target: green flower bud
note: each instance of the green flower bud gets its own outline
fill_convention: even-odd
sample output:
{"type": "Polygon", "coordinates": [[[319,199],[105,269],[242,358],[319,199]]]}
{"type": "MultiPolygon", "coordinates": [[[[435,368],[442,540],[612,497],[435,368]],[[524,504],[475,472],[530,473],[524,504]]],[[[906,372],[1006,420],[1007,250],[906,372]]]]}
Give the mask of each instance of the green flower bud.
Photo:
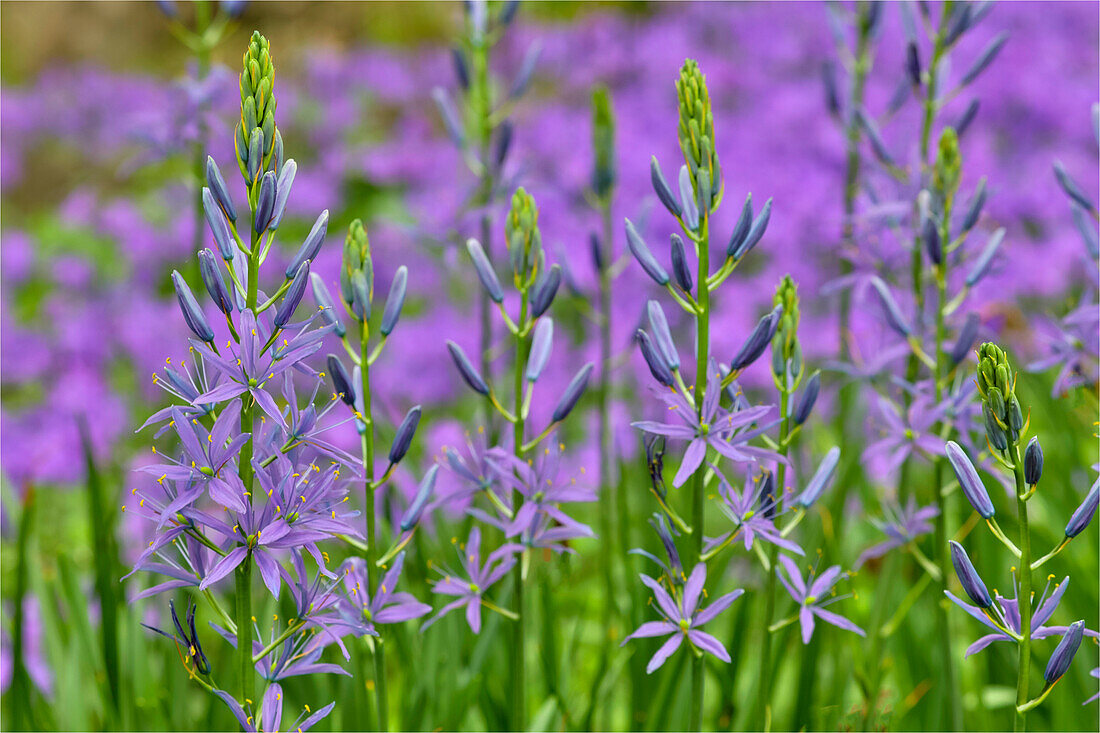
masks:
{"type": "Polygon", "coordinates": [[[538,229],[538,211],[534,198],[520,186],[513,195],[510,210],[506,219],[506,238],[509,248],[509,255],[517,283],[526,280],[526,285],[530,285],[542,259],[541,244],[541,235],[538,229]]]}
{"type": "Polygon", "coordinates": [[[248,48],[243,55],[239,85],[241,100],[241,116],[236,137],[238,159],[243,173],[249,170],[266,170],[271,162],[276,137],[274,85],[274,68],[267,39],[257,31],[252,34],[248,48]],[[249,162],[248,151],[242,143],[251,140],[255,129],[263,132],[262,160],[249,162]]]}
{"type": "Polygon", "coordinates": [[[790,275],[785,275],[777,287],[773,302],[775,306],[782,306],[782,314],[772,341],[773,359],[773,372],[777,379],[783,380],[788,364],[791,375],[796,378],[802,367],[802,355],[797,333],[800,318],[797,285],[790,275]]]}
{"type": "Polygon", "coordinates": [[[341,295],[348,305],[352,306],[357,317],[364,313],[369,318],[370,304],[373,299],[373,265],[367,232],[361,220],[357,219],[350,224],[345,240],[340,278],[341,295]],[[358,281],[359,287],[355,287],[358,281]]]}
{"type": "Polygon", "coordinates": [[[958,137],[953,127],[946,127],[941,135],[939,142],[933,177],[935,188],[949,205],[959,187],[961,167],[961,158],[958,146],[958,137]]]}
{"type": "Polygon", "coordinates": [[[592,97],[593,125],[593,147],[595,155],[592,186],[597,196],[604,198],[610,195],[611,190],[615,183],[614,140],[615,127],[610,98],[606,87],[598,86],[593,91],[592,97]]]}
{"type": "Polygon", "coordinates": [[[712,205],[717,199],[721,179],[718,160],[714,148],[714,131],[711,105],[705,77],[694,60],[688,59],[683,64],[676,84],[679,107],[678,138],[685,160],[692,174],[693,185],[698,187],[697,171],[705,169],[711,183],[710,200],[712,205]]]}
{"type": "Polygon", "coordinates": [[[999,451],[1018,443],[1024,424],[1024,411],[1014,392],[1014,373],[1005,351],[994,344],[988,342],[981,345],[978,351],[979,361],[977,372],[977,382],[982,399],[986,420],[987,434],[993,447],[999,451]]]}

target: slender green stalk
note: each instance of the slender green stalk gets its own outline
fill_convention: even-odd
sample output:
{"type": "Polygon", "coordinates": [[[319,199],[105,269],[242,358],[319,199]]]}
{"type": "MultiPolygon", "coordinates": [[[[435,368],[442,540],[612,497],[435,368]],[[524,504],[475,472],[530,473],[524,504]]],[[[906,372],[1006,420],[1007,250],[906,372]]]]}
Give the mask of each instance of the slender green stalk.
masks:
{"type": "MultiPolygon", "coordinates": [[[[940,630],[938,644],[941,656],[941,669],[943,689],[948,701],[949,724],[953,730],[961,730],[963,726],[961,697],[957,688],[953,657],[951,653],[950,621],[947,611],[944,592],[948,591],[951,567],[947,549],[948,541],[946,526],[947,509],[945,496],[942,490],[944,478],[944,456],[938,453],[934,461],[934,478],[932,486],[936,506],[938,510],[934,527],[934,556],[940,572],[940,587],[936,602],[936,620],[940,630]]],[[[949,367],[944,349],[946,334],[944,310],[947,304],[946,286],[949,257],[944,251],[941,263],[936,269],[935,275],[937,290],[936,309],[935,354],[936,369],[933,375],[936,405],[942,401],[944,384],[949,367]]],[[[944,209],[940,235],[941,243],[949,242],[951,201],[949,196],[944,209]]],[[[947,432],[946,439],[951,436],[952,431],[947,432]]]]}
{"type": "MultiPolygon", "coordinates": [[[[244,701],[255,700],[255,678],[251,644],[254,621],[251,594],[253,553],[249,552],[235,572],[238,670],[240,677],[240,699],[244,701]]],[[[251,505],[254,474],[252,464],[254,445],[254,401],[245,400],[241,412],[241,430],[251,436],[241,449],[239,464],[239,474],[251,505]]],[[[254,221],[254,197],[250,196],[253,211],[250,217],[249,229],[251,234],[246,296],[246,307],[255,311],[258,299],[259,237],[255,232],[254,221]]]]}
{"type": "Polygon", "coordinates": [[[31,729],[32,725],[30,706],[31,701],[29,680],[24,659],[24,643],[25,623],[24,604],[27,592],[28,574],[28,548],[34,525],[35,491],[34,486],[27,486],[22,506],[17,543],[17,551],[14,608],[13,619],[12,656],[13,666],[11,696],[14,701],[13,709],[16,713],[17,729],[31,729]]]}
{"type": "MultiPolygon", "coordinates": [[[[479,159],[481,166],[476,202],[481,207],[480,230],[480,242],[487,258],[492,262],[492,217],[490,209],[495,185],[490,157],[492,126],[491,92],[488,69],[489,44],[484,35],[472,48],[473,73],[471,77],[474,124],[479,159]]],[[[480,292],[478,306],[480,330],[479,336],[480,374],[490,375],[490,352],[492,345],[492,323],[491,312],[493,304],[486,292],[480,292]]],[[[493,411],[486,404],[486,414],[490,419],[493,411]]]]}
{"type": "MultiPolygon", "coordinates": [[[[369,592],[375,592],[375,582],[379,574],[376,567],[377,551],[377,538],[374,478],[374,431],[370,381],[369,346],[370,328],[368,319],[362,323],[360,338],[360,356],[361,388],[363,399],[363,408],[360,417],[365,426],[361,438],[361,449],[364,465],[364,482],[366,525],[366,547],[364,554],[369,592]]],[[[378,730],[388,731],[388,702],[387,697],[384,652],[384,643],[381,637],[373,643],[374,687],[378,717],[378,730]]]]}
{"type": "MultiPolygon", "coordinates": [[[[697,417],[702,421],[709,363],[709,289],[707,283],[709,272],[709,219],[701,216],[698,246],[698,314],[696,320],[696,374],[694,396],[697,417]]],[[[692,481],[692,512],[691,556],[694,562],[702,555],[705,511],[705,477],[707,466],[705,460],[696,471],[692,481]]],[[[692,659],[692,682],[690,704],[690,730],[700,730],[703,711],[703,699],[705,676],[705,663],[701,655],[692,659]]]]}
{"type": "Polygon", "coordinates": [[[92,533],[96,548],[94,556],[96,594],[100,602],[101,614],[100,630],[107,684],[112,705],[111,714],[118,716],[120,695],[118,645],[118,606],[114,592],[117,580],[115,572],[116,558],[112,530],[104,501],[101,477],[92,452],[86,421],[81,419],[78,424],[87,473],[87,484],[92,533]]]}
{"type": "MultiPolygon", "coordinates": [[[[1024,476],[1022,456],[1018,444],[1014,446],[1014,458],[1013,470],[1015,481],[1020,538],[1019,543],[1021,554],[1018,577],[1019,581],[1018,603],[1020,616],[1020,628],[1021,640],[1018,646],[1017,705],[1022,705],[1029,700],[1028,689],[1031,661],[1032,592],[1031,543],[1026,500],[1027,489],[1024,476]]],[[[1017,712],[1014,718],[1014,730],[1018,732],[1026,731],[1026,712],[1017,712]]]]}
{"type": "MultiPolygon", "coordinates": [[[[765,588],[765,602],[762,629],[759,637],[761,641],[757,699],[754,718],[758,721],[762,720],[761,729],[766,732],[770,730],[772,721],[771,699],[769,681],[772,675],[772,633],[769,628],[773,622],[776,602],[777,578],[775,567],[778,555],[778,546],[772,545],[768,548],[769,570],[765,588]]],[[[787,439],[790,432],[790,423],[788,415],[788,407],[790,396],[786,383],[780,394],[780,454],[786,456],[788,452],[787,439]]],[[[780,461],[777,468],[776,483],[777,500],[785,494],[786,465],[780,461]]]]}
{"type": "Polygon", "coordinates": [[[600,242],[599,304],[600,352],[601,367],[597,395],[599,419],[599,513],[601,525],[601,533],[605,543],[611,545],[608,554],[609,561],[604,563],[606,596],[605,611],[606,626],[610,629],[618,614],[614,584],[614,569],[609,558],[616,558],[626,549],[613,547],[614,490],[615,476],[609,404],[611,360],[611,299],[612,279],[610,269],[612,225],[610,199],[604,198],[599,201],[603,235],[600,242]]]}
{"type": "MultiPolygon", "coordinates": [[[[194,229],[192,250],[196,251],[202,248],[205,229],[205,222],[202,198],[202,188],[205,177],[205,164],[207,128],[205,122],[208,104],[205,99],[199,103],[196,119],[199,128],[193,148],[193,165],[195,178],[194,209],[194,229]]],[[[196,81],[200,84],[205,80],[209,71],[212,48],[206,34],[211,22],[210,4],[208,0],[200,0],[195,3],[196,30],[194,37],[198,42],[195,49],[196,81]]]]}
{"type": "MultiPolygon", "coordinates": [[[[512,729],[518,731],[526,729],[525,699],[525,672],[526,668],[524,594],[523,561],[516,563],[513,572],[513,611],[517,617],[513,627],[512,652],[512,729]]],[[[525,331],[528,325],[528,289],[522,287],[520,314],[517,324],[519,328],[515,336],[514,393],[514,414],[516,418],[513,428],[514,455],[518,459],[522,458],[526,422],[522,411],[524,368],[528,357],[529,341],[525,331]]],[[[518,512],[522,505],[522,496],[517,496],[514,512],[518,512]]]]}

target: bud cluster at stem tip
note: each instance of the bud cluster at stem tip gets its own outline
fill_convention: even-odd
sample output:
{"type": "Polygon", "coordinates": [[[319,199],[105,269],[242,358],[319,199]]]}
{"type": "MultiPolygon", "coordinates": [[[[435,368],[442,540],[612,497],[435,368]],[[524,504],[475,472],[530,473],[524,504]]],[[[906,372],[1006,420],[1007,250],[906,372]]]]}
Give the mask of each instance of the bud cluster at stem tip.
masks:
{"type": "Polygon", "coordinates": [[[678,139],[697,194],[700,188],[709,189],[711,208],[717,202],[721,188],[719,163],[715,149],[713,118],[710,99],[705,77],[695,60],[687,59],[682,67],[676,85],[679,107],[678,139]]]}
{"type": "Polygon", "coordinates": [[[256,181],[260,172],[269,168],[273,157],[280,159],[281,140],[275,124],[274,68],[267,39],[257,31],[253,33],[248,48],[244,53],[239,85],[241,100],[241,116],[235,131],[235,147],[241,173],[250,184],[256,181]]]}
{"type": "Polygon", "coordinates": [[[598,86],[592,92],[594,166],[592,186],[596,195],[602,199],[608,197],[615,182],[614,139],[614,119],[609,95],[606,87],[598,86]]]}
{"type": "Polygon", "coordinates": [[[979,361],[976,378],[978,390],[981,396],[987,434],[991,447],[1002,452],[1019,443],[1020,433],[1024,426],[1023,410],[1014,392],[1015,377],[1005,351],[991,342],[981,344],[978,353],[979,361]]]}
{"type": "Polygon", "coordinates": [[[538,226],[538,211],[534,198],[521,187],[513,194],[510,210],[506,219],[506,238],[511,263],[517,286],[524,289],[532,284],[541,264],[542,254],[541,236],[538,226]]]}
{"type": "Polygon", "coordinates": [[[345,241],[340,279],[341,295],[359,321],[366,321],[370,319],[371,305],[373,299],[374,279],[373,265],[367,232],[361,220],[357,219],[350,224],[345,241]]]}
{"type": "Polygon", "coordinates": [[[949,205],[959,187],[961,169],[961,159],[956,131],[951,127],[946,127],[940,137],[933,175],[933,182],[936,189],[943,197],[949,205]]]}
{"type": "Polygon", "coordinates": [[[771,341],[773,374],[782,384],[788,371],[792,379],[797,380],[803,365],[802,352],[797,333],[800,318],[797,285],[788,273],[778,284],[774,298],[774,304],[782,309],[775,333],[771,341]]]}

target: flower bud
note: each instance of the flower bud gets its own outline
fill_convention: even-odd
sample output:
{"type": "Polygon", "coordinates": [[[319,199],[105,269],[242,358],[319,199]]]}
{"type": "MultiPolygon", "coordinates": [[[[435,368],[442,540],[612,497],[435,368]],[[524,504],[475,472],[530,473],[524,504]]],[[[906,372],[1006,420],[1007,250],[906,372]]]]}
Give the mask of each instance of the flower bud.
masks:
{"type": "Polygon", "coordinates": [[[397,324],[402,311],[406,296],[407,282],[407,266],[400,266],[395,274],[386,301],[380,325],[380,333],[384,336],[388,336],[397,324]]]}
{"type": "Polygon", "coordinates": [[[327,358],[327,367],[334,386],[334,390],[341,400],[346,404],[350,406],[354,405],[356,397],[354,386],[346,369],[338,357],[330,353],[327,358]]]}
{"type": "Polygon", "coordinates": [[[906,70],[910,83],[915,87],[921,86],[921,67],[918,48],[916,42],[911,40],[907,44],[906,63],[906,70]]]}
{"type": "Polygon", "coordinates": [[[861,108],[855,111],[856,120],[865,133],[868,140],[876,157],[887,166],[893,166],[894,162],[893,158],[888,149],[875,122],[865,114],[864,110],[861,108]]]}
{"type": "Polygon", "coordinates": [[[870,280],[870,284],[874,288],[878,295],[889,325],[902,336],[908,337],[911,333],[911,327],[905,319],[887,284],[877,276],[873,276],[870,280]]]}
{"type": "Polygon", "coordinates": [[[438,109],[446,131],[456,147],[462,148],[464,144],[464,131],[459,117],[447,92],[439,86],[432,90],[431,95],[438,109]]]}
{"type": "Polygon", "coordinates": [[[682,216],[682,209],[679,202],[674,195],[663,175],[656,157],[651,155],[650,174],[651,172],[651,183],[658,198],[665,207],[674,217],[679,218],[682,216]]]}
{"type": "Polygon", "coordinates": [[[641,352],[654,379],[666,387],[672,387],[674,383],[674,377],[663,357],[654,345],[648,333],[640,329],[635,333],[641,352]]]}
{"type": "Polygon", "coordinates": [[[1044,679],[1048,686],[1058,681],[1067,671],[1082,641],[1085,621],[1080,620],[1071,624],[1052,654],[1044,671],[1044,679]]]}
{"type": "Polygon", "coordinates": [[[1059,185],[1067,196],[1087,211],[1094,214],[1096,213],[1096,208],[1074,179],[1069,175],[1061,161],[1055,161],[1054,166],[1054,170],[1055,176],[1059,185]]]}
{"type": "Polygon", "coordinates": [[[739,260],[746,256],[751,249],[758,243],[763,236],[767,228],[769,222],[773,199],[769,198],[760,212],[753,221],[751,226],[743,241],[734,254],[734,258],[739,260]]]}
{"type": "Polygon", "coordinates": [[[469,89],[470,85],[470,81],[469,70],[465,55],[462,49],[452,46],[451,51],[452,63],[456,78],[461,88],[465,91],[469,89]]]}
{"type": "Polygon", "coordinates": [[[273,320],[276,327],[281,329],[288,322],[302,300],[309,277],[309,269],[310,261],[308,259],[300,265],[277,310],[273,320]]]}
{"type": "Polygon", "coordinates": [[[949,356],[953,365],[961,363],[968,353],[973,345],[977,337],[980,324],[980,318],[977,313],[969,313],[955,343],[951,348],[949,356]]]}
{"type": "Polygon", "coordinates": [[[752,193],[748,193],[740,215],[733,229],[727,248],[727,257],[733,257],[735,258],[742,245],[746,240],[753,223],[752,193]]]}
{"type": "Polygon", "coordinates": [[[593,190],[599,198],[607,198],[615,184],[614,145],[615,123],[609,94],[606,87],[598,86],[592,92],[592,126],[594,159],[593,178],[593,190]]]}
{"type": "Polygon", "coordinates": [[[574,377],[563,393],[554,410],[551,422],[560,422],[565,419],[575,406],[584,392],[594,367],[592,363],[587,363],[574,377]]]}
{"type": "Polygon", "coordinates": [[[505,224],[509,253],[514,274],[518,277],[527,279],[532,266],[541,258],[541,236],[538,226],[538,210],[535,200],[524,188],[520,187],[513,194],[510,208],[505,224]]]}
{"type": "Polygon", "coordinates": [[[251,133],[248,144],[248,156],[246,168],[247,172],[247,179],[250,185],[255,181],[262,167],[263,158],[264,136],[263,131],[259,128],[254,128],[251,133]]]}
{"type": "Polygon", "coordinates": [[[664,514],[660,512],[655,512],[648,521],[657,533],[662,544],[669,559],[669,567],[674,575],[678,577],[682,574],[683,568],[682,563],[675,544],[671,528],[664,514]]]}
{"type": "Polygon", "coordinates": [[[630,220],[625,218],[625,227],[628,247],[643,269],[658,285],[664,286],[670,281],[669,275],[653,256],[649,249],[638,233],[630,220]]]}
{"type": "Polygon", "coordinates": [[[988,273],[992,260],[1004,238],[1006,230],[1002,227],[996,230],[991,236],[986,246],[973,263],[966,277],[965,282],[967,287],[973,287],[988,273]]]}
{"type": "Polygon", "coordinates": [[[207,186],[213,194],[214,198],[230,222],[235,222],[237,218],[236,209],[219,168],[211,156],[207,156],[205,171],[207,186]]]}
{"type": "Polygon", "coordinates": [[[819,499],[835,473],[839,461],[840,453],[840,448],[835,446],[830,449],[822,460],[816,472],[807,483],[805,488],[796,501],[797,505],[803,508],[809,508],[819,499]]]}
{"type": "Polygon", "coordinates": [[[953,469],[965,496],[972,506],[983,518],[987,519],[994,516],[995,510],[985,487],[972,463],[966,453],[959,444],[953,441],[948,441],[945,446],[945,453],[953,469]]]}
{"type": "Polygon", "coordinates": [[[439,467],[438,465],[433,465],[424,476],[419,485],[413,501],[401,518],[399,526],[402,532],[407,532],[418,524],[425,507],[433,492],[439,467]]]}
{"type": "Polygon", "coordinates": [[[809,379],[800,396],[793,415],[795,425],[803,425],[811,413],[819,394],[821,385],[820,372],[815,372],[809,379]]]}
{"type": "Polygon", "coordinates": [[[234,256],[234,244],[228,223],[222,210],[215,201],[210,189],[203,187],[202,198],[205,218],[213,236],[220,255],[225,261],[231,261],[234,256]]]}
{"type": "Polygon", "coordinates": [[[694,60],[688,59],[683,64],[676,85],[679,106],[678,137],[685,161],[693,171],[705,168],[711,174],[718,171],[720,167],[714,150],[715,140],[712,109],[705,77],[694,60]]]}
{"type": "Polygon", "coordinates": [[[941,193],[946,200],[950,201],[954,196],[959,186],[961,171],[961,158],[958,146],[958,139],[956,131],[951,127],[946,127],[941,134],[938,145],[937,156],[934,164],[933,175],[933,181],[937,191],[941,193]]]}
{"type": "Polygon", "coordinates": [[[394,465],[399,463],[407,453],[417,429],[421,415],[421,406],[417,405],[409,410],[398,427],[388,455],[389,464],[394,465]]]}
{"type": "Polygon", "coordinates": [[[684,164],[680,169],[678,180],[681,206],[683,213],[682,219],[684,224],[689,230],[697,231],[699,227],[699,210],[696,200],[690,170],[684,164]]]}
{"type": "Polygon", "coordinates": [[[761,480],[757,497],[757,505],[759,510],[765,518],[772,519],[775,517],[778,504],[778,498],[776,490],[776,481],[774,473],[765,469],[761,480]]]}
{"type": "Polygon", "coordinates": [[[1086,497],[1074,512],[1065,528],[1065,535],[1070,538],[1076,537],[1087,527],[1097,510],[1100,499],[1100,478],[1092,486],[1086,497]]]}
{"type": "MultiPolygon", "coordinates": [[[[292,159],[287,161],[279,170],[276,188],[276,196],[274,208],[268,229],[275,231],[281,224],[297,169],[297,163],[292,159]]],[[[312,256],[306,259],[314,259],[312,256]]]]}
{"type": "Polygon", "coordinates": [[[932,264],[938,267],[942,264],[943,258],[943,253],[942,244],[939,231],[935,221],[932,217],[928,217],[925,221],[922,231],[922,239],[925,250],[932,264]]]}
{"type": "Polygon", "coordinates": [[[652,329],[654,342],[665,362],[672,371],[679,369],[680,361],[676,347],[671,335],[664,312],[659,302],[655,300],[649,300],[647,304],[648,319],[652,329]]]}
{"type": "Polygon", "coordinates": [[[318,216],[309,233],[296,253],[289,263],[284,274],[288,279],[295,274],[303,261],[310,260],[315,260],[326,236],[329,219],[329,213],[327,209],[318,216]]]}
{"type": "Polygon", "coordinates": [[[536,319],[543,315],[552,303],[562,279],[562,271],[560,265],[554,264],[545,274],[534,287],[531,297],[531,318],[536,319]]]}
{"type": "Polygon", "coordinates": [[[508,153],[510,149],[514,131],[513,125],[510,120],[506,120],[499,125],[495,138],[493,157],[493,164],[495,168],[499,170],[505,161],[508,153]]]}
{"type": "Polygon", "coordinates": [[[257,201],[254,222],[254,228],[257,233],[262,233],[267,230],[274,213],[276,194],[277,180],[274,171],[268,171],[262,176],[257,201]]]}
{"type": "Polygon", "coordinates": [[[981,105],[977,99],[973,99],[960,115],[952,126],[956,131],[957,136],[961,139],[965,132],[973,121],[981,105]]]}
{"type": "Polygon", "coordinates": [[[534,328],[531,348],[526,368],[525,377],[528,382],[536,382],[546,365],[552,350],[553,328],[553,321],[550,317],[539,321],[534,328]]]}
{"type": "Polygon", "coordinates": [[[470,362],[460,347],[452,341],[448,340],[446,343],[447,348],[462,378],[471,389],[480,394],[486,396],[489,394],[489,388],[485,381],[470,362]]]}
{"type": "Polygon", "coordinates": [[[334,302],[320,275],[311,272],[310,278],[315,301],[322,310],[322,317],[326,323],[334,326],[334,333],[341,339],[346,333],[346,329],[342,323],[335,309],[334,302]]]}
{"type": "Polygon", "coordinates": [[[232,313],[234,308],[233,300],[226,286],[215,259],[213,252],[208,249],[203,249],[198,252],[200,274],[211,299],[224,314],[228,315],[232,313]]]}
{"type": "Polygon", "coordinates": [[[762,318],[760,320],[732,361],[730,367],[732,371],[739,372],[757,360],[767,347],[774,336],[778,326],[779,320],[782,316],[782,306],[778,306],[762,318]]]}
{"type": "Polygon", "coordinates": [[[522,61],[519,69],[510,89],[509,94],[509,99],[516,99],[522,96],[526,91],[529,86],[535,70],[541,51],[541,44],[534,42],[529,47],[522,61]]]}
{"type": "Polygon", "coordinates": [[[1037,437],[1033,437],[1029,442],[1025,450],[1024,463],[1024,470],[1025,480],[1027,484],[1033,486],[1038,484],[1042,473],[1043,465],[1043,454],[1042,449],[1037,437]]]}
{"type": "Polygon", "coordinates": [[[362,322],[368,322],[371,316],[372,304],[372,299],[369,287],[365,276],[363,270],[355,270],[351,275],[350,279],[353,296],[351,307],[353,314],[358,321],[362,322]]]}
{"type": "Polygon", "coordinates": [[[214,337],[214,333],[190,288],[178,271],[173,270],[171,277],[185,322],[192,332],[203,341],[211,343],[214,337]]]}
{"type": "Polygon", "coordinates": [[[671,236],[671,260],[673,275],[678,286],[686,292],[690,292],[693,286],[693,280],[690,268],[686,260],[686,255],[683,240],[674,232],[671,236]]]}
{"type": "Polygon", "coordinates": [[[999,53],[1007,40],[1009,35],[1007,31],[1003,31],[994,38],[983,50],[963,75],[960,81],[960,86],[965,86],[971,83],[989,66],[999,53]]]}
{"type": "Polygon", "coordinates": [[[964,590],[970,599],[981,609],[987,609],[992,606],[993,600],[980,576],[974,567],[964,548],[957,542],[950,540],[949,542],[952,562],[957,576],[964,590]]]}
{"type": "Polygon", "coordinates": [[[466,244],[467,250],[473,262],[478,277],[491,299],[496,303],[501,303],[503,299],[503,291],[495,272],[487,258],[481,245],[476,239],[469,238],[466,244]]]}
{"type": "Polygon", "coordinates": [[[965,214],[962,220],[960,227],[962,232],[969,232],[976,224],[979,218],[985,202],[986,194],[986,179],[984,176],[979,182],[978,186],[968,202],[965,214]]]}

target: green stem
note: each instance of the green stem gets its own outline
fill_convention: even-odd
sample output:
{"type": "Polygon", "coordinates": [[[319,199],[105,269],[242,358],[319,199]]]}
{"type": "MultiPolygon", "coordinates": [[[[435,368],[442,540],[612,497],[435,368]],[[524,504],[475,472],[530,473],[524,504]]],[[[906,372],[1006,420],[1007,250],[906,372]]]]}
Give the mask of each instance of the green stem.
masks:
{"type": "MultiPolygon", "coordinates": [[[[1031,552],[1031,544],[1026,500],[1022,498],[1027,492],[1023,470],[1023,462],[1018,444],[1013,447],[1014,453],[1014,470],[1020,538],[1019,544],[1021,551],[1019,570],[1019,583],[1018,602],[1020,617],[1020,628],[1021,640],[1018,646],[1017,706],[1028,703],[1028,688],[1031,659],[1032,589],[1031,552]]],[[[1019,732],[1026,731],[1026,719],[1027,711],[1017,712],[1014,718],[1014,730],[1019,732]]]]}
{"type": "MultiPolygon", "coordinates": [[[[949,590],[951,568],[948,552],[948,541],[946,525],[947,512],[946,499],[942,489],[944,481],[944,457],[937,454],[934,464],[933,492],[938,513],[935,519],[934,532],[934,555],[939,572],[940,591],[936,599],[936,617],[940,632],[938,642],[941,657],[942,683],[948,703],[948,724],[952,730],[961,730],[964,724],[961,703],[961,696],[957,686],[953,657],[951,651],[950,620],[947,612],[945,591],[949,590]]],[[[943,252],[941,264],[935,268],[936,291],[935,370],[933,375],[936,405],[943,400],[943,380],[951,366],[944,351],[946,334],[945,319],[947,270],[949,260],[947,254],[943,252]]],[[[951,198],[946,197],[940,234],[942,241],[947,241],[951,211],[951,198]]]]}
{"type": "Polygon", "coordinates": [[[92,531],[96,549],[94,556],[96,594],[100,602],[101,614],[100,631],[103,648],[107,685],[114,715],[118,715],[120,689],[119,676],[117,603],[114,591],[116,586],[114,570],[116,561],[110,517],[105,506],[101,477],[93,455],[86,420],[80,419],[78,423],[87,472],[87,484],[92,531]]]}
{"type": "MultiPolygon", "coordinates": [[[[366,526],[366,546],[364,557],[369,592],[374,593],[378,570],[375,563],[377,554],[377,538],[374,481],[374,433],[370,381],[369,346],[370,329],[369,321],[364,321],[361,326],[360,341],[360,356],[361,390],[363,398],[363,406],[360,418],[365,425],[361,438],[361,446],[364,465],[364,483],[366,526]]],[[[388,731],[388,712],[384,652],[384,643],[380,635],[373,645],[374,687],[379,731],[388,731]]]]}
{"type": "MultiPolygon", "coordinates": [[[[205,150],[207,131],[205,120],[208,104],[203,100],[197,111],[198,134],[193,147],[193,166],[195,178],[194,211],[194,229],[192,250],[196,251],[202,248],[205,230],[205,220],[202,199],[202,189],[205,178],[205,150]]],[[[200,85],[208,74],[212,50],[207,40],[207,30],[210,24],[210,9],[208,0],[203,0],[195,3],[196,21],[196,29],[195,38],[199,41],[195,53],[197,80],[200,85]]]]}
{"type": "MultiPolygon", "coordinates": [[[[519,731],[526,729],[525,699],[526,686],[525,681],[526,660],[525,649],[525,630],[523,562],[517,562],[513,570],[513,611],[517,617],[512,627],[512,730],[519,731]]],[[[522,459],[525,430],[525,420],[522,409],[524,368],[528,357],[528,339],[524,334],[528,330],[528,290],[525,286],[521,290],[520,316],[517,324],[519,328],[515,336],[515,358],[513,380],[514,412],[516,419],[513,425],[513,451],[516,459],[522,459]]],[[[522,505],[522,496],[517,495],[514,512],[518,513],[522,505]]]]}
{"type": "Polygon", "coordinates": [[[618,558],[625,548],[614,548],[613,518],[614,486],[613,434],[610,420],[609,401],[611,361],[611,310],[612,280],[609,268],[612,253],[611,240],[613,228],[609,198],[601,198],[600,207],[603,235],[599,244],[602,265],[599,275],[599,315],[601,368],[597,396],[599,419],[599,510],[602,540],[608,548],[609,561],[604,563],[605,575],[605,628],[612,629],[618,613],[614,583],[614,569],[610,558],[618,558]]]}
{"type": "MultiPolygon", "coordinates": [[[[252,639],[253,617],[251,591],[252,569],[252,555],[250,551],[235,572],[238,671],[240,676],[240,701],[255,700],[255,674],[252,659],[252,639]]],[[[254,474],[252,464],[254,445],[254,401],[245,399],[241,413],[241,430],[251,436],[241,449],[239,463],[239,474],[251,505],[254,474]]],[[[255,313],[258,297],[258,258],[256,254],[258,238],[253,225],[254,210],[250,216],[251,248],[253,254],[249,257],[247,278],[246,307],[255,313]]]]}
{"type": "Polygon", "coordinates": [[[28,548],[34,524],[35,490],[33,486],[28,485],[23,499],[17,543],[17,549],[12,648],[13,672],[11,689],[18,729],[32,729],[30,685],[24,659],[24,639],[25,623],[24,604],[27,593],[28,575],[28,548]]]}
{"type": "MultiPolygon", "coordinates": [[[[490,210],[494,186],[493,171],[490,160],[492,126],[491,113],[491,93],[488,69],[489,46],[487,40],[483,37],[472,50],[473,74],[471,80],[471,96],[475,120],[478,155],[482,167],[480,172],[476,202],[482,209],[480,221],[480,242],[487,258],[492,262],[491,240],[492,236],[492,218],[490,210]]],[[[493,305],[487,293],[480,289],[478,306],[480,330],[479,337],[480,373],[488,377],[490,373],[490,351],[492,347],[492,329],[491,310],[493,305]]],[[[486,429],[490,428],[493,412],[486,406],[486,429]]]]}
{"type": "MultiPolygon", "coordinates": [[[[697,417],[701,424],[703,417],[703,409],[709,365],[709,289],[706,284],[709,273],[709,218],[701,216],[698,246],[698,315],[696,321],[696,374],[694,394],[697,417]]],[[[705,478],[707,466],[705,460],[694,473],[692,488],[692,512],[691,557],[693,562],[698,561],[702,553],[705,509],[705,478]]],[[[699,730],[702,722],[705,667],[703,656],[692,658],[692,680],[690,704],[690,730],[699,730]]]]}
{"type": "MultiPolygon", "coordinates": [[[[769,569],[765,588],[764,611],[761,635],[760,666],[757,684],[758,690],[755,715],[755,721],[765,733],[771,729],[772,716],[770,696],[771,687],[769,683],[772,673],[772,659],[771,654],[772,640],[770,628],[774,615],[776,602],[777,576],[775,567],[778,555],[778,546],[771,544],[768,549],[769,569]]],[[[790,430],[788,407],[790,397],[786,383],[780,393],[780,412],[781,416],[780,435],[780,454],[786,456],[788,452],[787,440],[790,430]]],[[[777,468],[776,481],[776,501],[785,494],[786,465],[780,461],[777,468]]]]}

